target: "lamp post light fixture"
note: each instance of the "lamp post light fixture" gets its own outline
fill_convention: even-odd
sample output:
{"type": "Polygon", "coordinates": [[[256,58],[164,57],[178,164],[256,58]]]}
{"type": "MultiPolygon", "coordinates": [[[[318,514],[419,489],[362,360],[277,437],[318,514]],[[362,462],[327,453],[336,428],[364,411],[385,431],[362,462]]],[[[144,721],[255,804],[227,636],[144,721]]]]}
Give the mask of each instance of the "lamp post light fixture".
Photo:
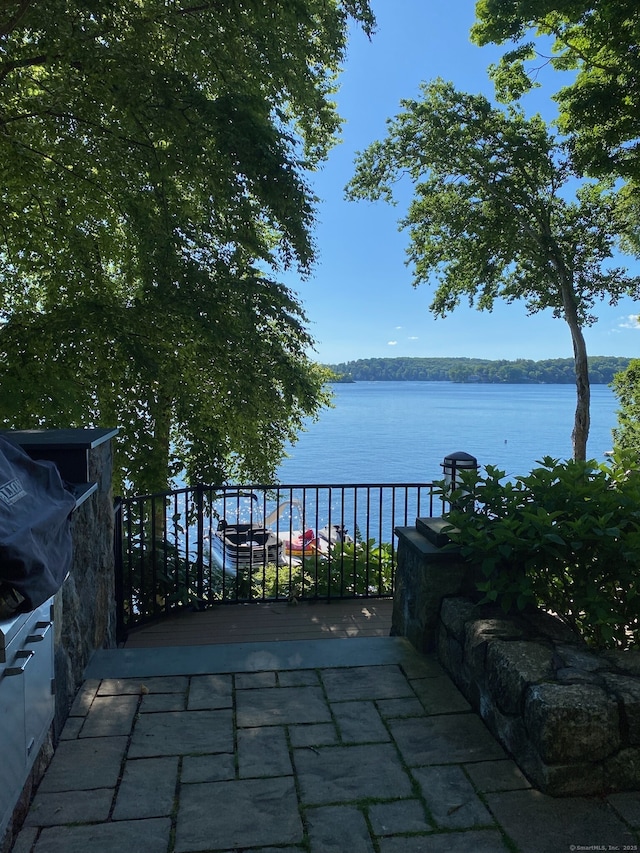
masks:
{"type": "Polygon", "coordinates": [[[460,473],[464,471],[477,471],[479,467],[477,459],[473,456],[463,451],[457,451],[446,456],[442,464],[446,489],[449,494],[461,486],[462,484],[460,473]]]}

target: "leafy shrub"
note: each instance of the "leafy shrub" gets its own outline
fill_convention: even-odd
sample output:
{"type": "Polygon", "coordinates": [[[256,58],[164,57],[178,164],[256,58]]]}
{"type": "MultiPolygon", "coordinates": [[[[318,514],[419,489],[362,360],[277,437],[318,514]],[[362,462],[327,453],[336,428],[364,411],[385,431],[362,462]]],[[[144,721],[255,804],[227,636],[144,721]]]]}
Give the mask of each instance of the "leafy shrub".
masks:
{"type": "Polygon", "coordinates": [[[546,456],[530,474],[503,483],[506,473],[488,465],[485,476],[463,475],[464,488],[451,494],[452,508],[445,516],[451,524],[450,537],[461,549],[462,555],[477,566],[480,579],[476,582],[484,602],[498,602],[505,611],[534,605],[556,614],[596,648],[626,647],[640,639],[640,472],[626,468],[624,457],[618,456],[610,463],[559,461],[546,456]]]}
{"type": "Polygon", "coordinates": [[[290,567],[269,565],[263,577],[256,575],[253,580],[255,597],[280,598],[318,597],[325,598],[372,595],[392,596],[394,567],[392,546],[388,543],[377,544],[373,539],[366,541],[335,543],[328,555],[315,554],[290,567]]]}
{"type": "Polygon", "coordinates": [[[376,543],[374,539],[363,541],[336,543],[317,578],[318,595],[326,596],[373,595],[393,595],[393,571],[394,567],[392,547],[389,543],[376,543]]]}
{"type": "Polygon", "coordinates": [[[197,567],[195,563],[186,559],[173,544],[164,538],[152,542],[146,538],[142,543],[139,537],[135,537],[124,556],[124,614],[128,620],[157,616],[179,606],[196,604],[199,600],[196,593],[197,567]]]}

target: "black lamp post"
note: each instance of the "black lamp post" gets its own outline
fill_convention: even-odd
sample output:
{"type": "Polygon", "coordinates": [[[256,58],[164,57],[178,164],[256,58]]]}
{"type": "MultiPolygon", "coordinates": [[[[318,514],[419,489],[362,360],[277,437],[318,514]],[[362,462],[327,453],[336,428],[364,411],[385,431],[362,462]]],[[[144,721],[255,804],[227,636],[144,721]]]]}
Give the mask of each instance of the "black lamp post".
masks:
{"type": "Polygon", "coordinates": [[[462,485],[462,480],[459,474],[464,471],[477,471],[479,467],[477,459],[473,456],[463,451],[457,451],[446,456],[442,464],[446,491],[449,494],[462,485]]]}

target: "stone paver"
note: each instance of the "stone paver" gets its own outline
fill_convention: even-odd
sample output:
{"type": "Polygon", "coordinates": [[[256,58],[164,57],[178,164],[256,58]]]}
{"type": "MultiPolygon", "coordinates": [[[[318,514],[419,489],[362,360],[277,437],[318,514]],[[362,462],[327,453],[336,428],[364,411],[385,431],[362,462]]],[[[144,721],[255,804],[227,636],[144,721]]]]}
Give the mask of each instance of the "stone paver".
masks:
{"type": "Polygon", "coordinates": [[[223,709],[232,708],[232,692],[233,688],[232,677],[227,675],[206,675],[204,676],[196,676],[191,679],[188,702],[188,710],[223,709]]]}
{"type": "Polygon", "coordinates": [[[96,694],[102,696],[111,695],[141,695],[150,690],[153,679],[103,679],[100,683],[96,694]]]}
{"type": "Polygon", "coordinates": [[[183,757],[181,780],[182,784],[229,780],[235,778],[235,757],[233,752],[221,754],[197,756],[187,756],[183,757]]]}
{"type": "Polygon", "coordinates": [[[89,823],[107,820],[114,795],[114,788],[103,788],[89,791],[69,791],[54,793],[38,792],[31,806],[25,822],[25,826],[48,826],[75,823],[89,823]]]}
{"type": "Polygon", "coordinates": [[[62,731],[60,735],[60,740],[72,740],[78,737],[80,731],[85,722],[85,718],[81,716],[76,717],[68,717],[65,723],[62,731]]]}
{"type": "Polygon", "coordinates": [[[242,851],[242,853],[308,853],[308,851],[304,848],[296,846],[287,846],[286,848],[278,847],[272,847],[260,847],[259,849],[253,848],[242,851]]]}
{"type": "Polygon", "coordinates": [[[640,827],[640,793],[636,792],[627,792],[611,795],[608,800],[625,821],[635,828],[640,827]]]}
{"type": "Polygon", "coordinates": [[[597,798],[552,798],[532,789],[485,795],[488,805],[498,822],[515,842],[520,853],[555,853],[567,850],[638,850],[638,837],[627,828],[607,803],[597,798]]]}
{"type": "Polygon", "coordinates": [[[504,759],[506,760],[487,761],[465,765],[465,770],[475,787],[481,792],[492,792],[514,790],[529,788],[532,786],[512,759],[504,759]]]}
{"type": "MultiPolygon", "coordinates": [[[[384,838],[380,840],[380,853],[511,853],[499,831],[489,830],[487,831],[476,831],[441,833],[424,836],[384,838]]],[[[563,850],[556,853],[564,853],[563,850]]]]}
{"type": "Polygon", "coordinates": [[[409,656],[403,661],[401,669],[409,679],[443,676],[446,672],[434,655],[424,656],[418,654],[409,656]]]}
{"type": "Polygon", "coordinates": [[[138,696],[103,696],[97,695],[93,702],[90,714],[87,716],[80,732],[80,737],[103,737],[121,735],[129,735],[138,706],[138,696]]]}
{"type": "Polygon", "coordinates": [[[409,767],[434,764],[448,764],[505,758],[507,754],[491,735],[480,718],[471,712],[466,714],[439,715],[422,718],[394,719],[388,722],[392,735],[409,767]]]}
{"type": "Polygon", "coordinates": [[[172,813],[176,789],[178,769],[178,756],[128,760],[125,764],[123,776],[113,814],[113,820],[120,820],[166,816],[172,813]]]}
{"type": "Polygon", "coordinates": [[[292,775],[293,771],[287,745],[286,732],[283,727],[261,727],[253,729],[243,729],[238,731],[237,749],[239,776],[243,778],[292,775]]]}
{"type": "Polygon", "coordinates": [[[277,845],[300,843],[303,838],[303,828],[299,812],[294,781],[291,776],[273,779],[255,779],[201,784],[185,785],[181,792],[177,821],[175,851],[181,853],[188,851],[230,850],[268,844],[277,845]]]}
{"type": "Polygon", "coordinates": [[[186,709],[187,693],[179,693],[150,693],[143,696],[139,708],[140,713],[152,713],[172,711],[182,711],[186,709]]]}
{"type": "Polygon", "coordinates": [[[129,757],[133,758],[200,753],[233,752],[232,715],[230,708],[214,711],[171,712],[140,715],[134,729],[129,750],[129,757]]]}
{"type": "Polygon", "coordinates": [[[142,692],[155,693],[185,693],[189,686],[190,680],[187,676],[155,676],[157,677],[146,678],[141,681],[142,692]]]}
{"type": "Polygon", "coordinates": [[[344,743],[362,743],[385,742],[390,741],[390,736],[373,702],[369,701],[350,701],[334,704],[332,708],[341,738],[344,743]]]}
{"type": "Polygon", "coordinates": [[[24,826],[20,832],[11,849],[11,853],[31,853],[37,837],[39,830],[37,827],[28,827],[24,826]]]}
{"type": "Polygon", "coordinates": [[[401,833],[431,832],[433,827],[427,818],[423,804],[419,800],[405,799],[392,802],[375,804],[369,807],[369,817],[373,831],[376,836],[386,836],[401,833]]]}
{"type": "Polygon", "coordinates": [[[75,698],[69,713],[69,717],[82,716],[86,716],[90,709],[92,703],[100,686],[101,682],[97,680],[86,680],[78,691],[75,698]]]}
{"type": "Polygon", "coordinates": [[[371,798],[388,799],[412,796],[411,780],[402,766],[392,744],[384,744],[326,747],[315,750],[301,749],[294,750],[294,761],[303,803],[307,805],[346,802],[371,798]]]}
{"type": "Polygon", "coordinates": [[[403,698],[377,700],[375,704],[384,719],[424,716],[425,710],[421,701],[416,697],[401,697],[403,698]]]}
{"type": "Polygon", "coordinates": [[[127,821],[89,825],[46,828],[42,831],[34,848],[34,853],[90,853],[115,853],[115,851],[126,851],[126,853],[167,853],[172,822],[167,818],[158,819],[127,821]]]}
{"type": "Polygon", "coordinates": [[[156,676],[147,678],[136,679],[132,678],[122,679],[104,679],[100,682],[97,692],[99,696],[110,695],[139,694],[144,695],[150,693],[184,693],[188,688],[190,679],[186,676],[156,676]]]}
{"type": "Polygon", "coordinates": [[[448,676],[444,675],[430,678],[411,680],[410,684],[428,714],[440,714],[470,711],[471,707],[460,691],[454,686],[448,676]]]}
{"type": "Polygon", "coordinates": [[[380,666],[378,667],[358,667],[321,670],[321,677],[330,702],[358,699],[385,699],[403,697],[412,697],[414,694],[407,679],[399,667],[393,666],[380,666]]]}
{"type": "Polygon", "coordinates": [[[320,686],[301,686],[300,687],[268,688],[243,691],[239,691],[236,696],[238,725],[242,727],[250,727],[287,724],[327,722],[331,722],[331,715],[320,686]]]}
{"type": "Polygon", "coordinates": [[[349,665],[316,666],[322,656],[289,655],[291,669],[273,667],[278,656],[273,649],[253,649],[244,670],[211,674],[97,679],[83,685],[12,853],[196,853],[200,851],[263,853],[468,853],[562,853],[572,848],[640,849],[640,794],[615,794],[607,798],[548,798],[536,791],[467,705],[435,659],[406,652],[377,664],[380,645],[372,646],[372,663],[363,665],[362,647],[349,665]]]}
{"type": "Polygon", "coordinates": [[[438,828],[454,829],[469,828],[494,824],[493,818],[476,793],[460,766],[439,766],[413,769],[413,775],[419,785],[432,817],[438,828]]]}
{"type": "Polygon", "coordinates": [[[375,853],[374,848],[363,813],[355,807],[349,806],[332,806],[321,808],[315,808],[307,810],[306,814],[311,845],[311,853],[346,853],[375,853]]]}
{"type": "Polygon", "coordinates": [[[249,673],[240,674],[235,677],[235,685],[237,690],[246,689],[254,689],[262,687],[274,687],[276,684],[276,673],[273,671],[249,673]]]}
{"type": "Polygon", "coordinates": [[[320,746],[333,745],[339,742],[336,727],[331,723],[325,724],[312,724],[291,726],[289,729],[289,734],[292,747],[316,747],[320,746]]]}
{"type": "Polygon", "coordinates": [[[319,684],[319,676],[317,672],[313,670],[295,670],[291,671],[278,672],[278,684],[283,687],[290,686],[310,686],[319,684]]]}
{"type": "Polygon", "coordinates": [[[81,739],[59,742],[51,763],[39,787],[39,792],[81,791],[102,788],[113,788],[117,783],[123,758],[127,747],[127,737],[106,737],[81,739]]]}

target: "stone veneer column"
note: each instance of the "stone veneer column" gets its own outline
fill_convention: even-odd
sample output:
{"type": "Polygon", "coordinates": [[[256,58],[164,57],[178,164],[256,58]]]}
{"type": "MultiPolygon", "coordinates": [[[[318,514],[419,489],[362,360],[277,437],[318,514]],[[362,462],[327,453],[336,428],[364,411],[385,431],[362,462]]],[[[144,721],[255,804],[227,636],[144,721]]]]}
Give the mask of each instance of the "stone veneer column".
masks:
{"type": "Polygon", "coordinates": [[[473,588],[473,571],[468,563],[462,560],[455,550],[443,547],[448,543],[448,538],[440,532],[445,523],[439,519],[417,518],[415,527],[398,527],[395,531],[399,541],[398,546],[391,635],[407,637],[419,652],[435,651],[441,602],[445,596],[469,594],[473,588]]]}
{"type": "Polygon", "coordinates": [[[57,740],[83,676],[84,670],[95,649],[114,647],[116,631],[114,536],[114,517],[111,485],[112,471],[112,442],[107,441],[89,450],[89,480],[98,484],[97,490],[75,510],[72,520],[72,529],[74,553],[72,567],[68,577],[54,599],[56,706],[53,737],[57,740]]]}

